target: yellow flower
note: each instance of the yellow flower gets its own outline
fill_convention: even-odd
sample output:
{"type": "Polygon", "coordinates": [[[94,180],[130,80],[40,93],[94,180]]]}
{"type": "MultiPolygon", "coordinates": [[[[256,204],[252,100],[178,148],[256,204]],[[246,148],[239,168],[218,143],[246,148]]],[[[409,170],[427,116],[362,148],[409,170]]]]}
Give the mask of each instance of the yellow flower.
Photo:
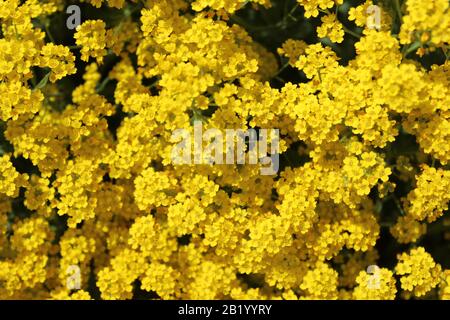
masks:
{"type": "Polygon", "coordinates": [[[397,292],[396,287],[396,282],[392,272],[385,268],[380,268],[375,266],[373,272],[374,273],[369,274],[365,271],[361,271],[356,279],[357,285],[353,292],[353,298],[361,300],[394,300],[397,292]]]}
{"type": "Polygon", "coordinates": [[[332,42],[339,43],[343,42],[345,33],[343,27],[334,14],[329,14],[321,18],[322,25],[317,28],[317,33],[320,38],[328,37],[332,42]]]}
{"type": "Polygon", "coordinates": [[[319,14],[319,10],[322,9],[322,10],[329,9],[336,5],[339,5],[343,3],[343,0],[297,0],[298,3],[304,7],[305,11],[305,16],[306,18],[313,17],[317,17],[319,14]]]}
{"type": "Polygon", "coordinates": [[[10,197],[17,197],[19,193],[19,188],[25,185],[28,178],[27,174],[19,174],[15,169],[13,165],[10,160],[10,155],[6,154],[0,157],[0,165],[1,169],[0,174],[0,193],[10,197]]]}
{"type": "Polygon", "coordinates": [[[338,276],[337,272],[332,269],[325,263],[317,263],[311,270],[307,272],[300,286],[300,289],[306,291],[305,299],[337,299],[337,284],[338,276]]]}
{"type": "Polygon", "coordinates": [[[74,74],[76,71],[74,61],[75,63],[75,58],[68,48],[61,45],[55,45],[51,43],[45,45],[41,50],[41,56],[39,59],[39,67],[43,68],[48,66],[51,70],[50,76],[49,78],[51,82],[61,79],[67,75],[74,74]]]}
{"type": "Polygon", "coordinates": [[[89,20],[78,26],[75,34],[76,44],[82,47],[81,48],[82,60],[88,61],[90,57],[96,58],[98,63],[103,63],[103,58],[106,54],[106,24],[101,20],[89,20]]]}
{"type": "Polygon", "coordinates": [[[433,222],[443,214],[443,211],[447,210],[450,199],[450,196],[448,192],[450,185],[450,171],[424,166],[423,170],[417,177],[416,187],[408,194],[406,210],[411,216],[420,221],[427,219],[429,222],[433,222]]]}
{"type": "Polygon", "coordinates": [[[396,274],[401,276],[400,280],[402,289],[406,291],[412,292],[415,296],[420,297],[424,295],[432,289],[437,286],[440,280],[441,266],[435,263],[429,252],[428,254],[422,246],[417,248],[413,249],[408,253],[403,253],[398,256],[398,262],[395,268],[396,274]]]}
{"type": "Polygon", "coordinates": [[[449,12],[450,4],[445,0],[438,0],[425,3],[419,0],[406,0],[406,14],[403,18],[403,21],[399,35],[401,44],[408,44],[413,42],[416,40],[427,40],[422,37],[424,32],[429,32],[431,29],[430,42],[437,46],[442,46],[450,40],[448,31],[450,27],[450,21],[449,12]]]}

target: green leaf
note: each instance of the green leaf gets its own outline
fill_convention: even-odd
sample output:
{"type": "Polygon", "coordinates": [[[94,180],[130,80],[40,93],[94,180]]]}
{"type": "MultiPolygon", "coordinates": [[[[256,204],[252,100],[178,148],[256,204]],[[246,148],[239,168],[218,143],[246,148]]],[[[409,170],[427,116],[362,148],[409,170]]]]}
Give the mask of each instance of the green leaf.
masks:
{"type": "Polygon", "coordinates": [[[34,90],[36,90],[44,88],[47,83],[48,83],[49,77],[51,72],[48,72],[41,80],[33,89],[34,90]]]}

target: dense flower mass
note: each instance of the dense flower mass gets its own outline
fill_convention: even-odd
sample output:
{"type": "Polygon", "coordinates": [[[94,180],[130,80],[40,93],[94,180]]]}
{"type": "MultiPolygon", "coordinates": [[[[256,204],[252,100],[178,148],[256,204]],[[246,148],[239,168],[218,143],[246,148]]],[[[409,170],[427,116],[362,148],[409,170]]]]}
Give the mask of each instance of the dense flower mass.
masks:
{"type": "MultiPolygon", "coordinates": [[[[0,0],[0,299],[377,299],[450,299],[450,220],[448,216],[450,195],[450,1],[292,0],[91,0],[77,1],[49,0],[0,0]],[[279,167],[273,175],[260,174],[264,162],[244,162],[176,164],[172,161],[173,149],[178,145],[173,132],[193,133],[198,122],[210,136],[186,140],[195,160],[203,156],[197,149],[218,138],[217,132],[254,130],[260,137],[265,129],[279,129],[279,167]],[[66,7],[75,3],[81,11],[81,24],[71,30],[66,7]]],[[[243,158],[254,152],[249,141],[244,140],[243,158]]],[[[269,154],[275,143],[272,136],[268,147],[261,152],[269,154]]]]}

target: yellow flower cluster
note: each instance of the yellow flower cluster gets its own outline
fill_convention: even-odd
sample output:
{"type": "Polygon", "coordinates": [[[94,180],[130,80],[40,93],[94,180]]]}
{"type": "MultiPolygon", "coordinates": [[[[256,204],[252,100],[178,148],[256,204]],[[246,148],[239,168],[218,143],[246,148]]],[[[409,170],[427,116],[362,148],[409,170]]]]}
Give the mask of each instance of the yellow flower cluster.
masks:
{"type": "Polygon", "coordinates": [[[48,66],[51,70],[49,78],[51,82],[54,82],[76,72],[74,61],[75,63],[75,58],[67,47],[60,45],[55,45],[51,43],[42,47],[41,52],[39,67],[44,67],[48,66]]]}
{"type": "Polygon", "coordinates": [[[335,5],[339,5],[343,3],[344,0],[297,0],[298,3],[304,7],[305,13],[305,17],[308,18],[312,17],[316,17],[319,15],[319,11],[322,10],[329,9],[335,6],[335,5]]]}
{"type": "MultiPolygon", "coordinates": [[[[88,2],[92,5],[98,8],[102,6],[103,2],[105,2],[108,6],[120,9],[123,8],[124,4],[125,4],[125,0],[82,0],[82,2],[88,2]]],[[[135,2],[137,1],[135,0],[131,0],[135,2]]]]}
{"type": "Polygon", "coordinates": [[[444,300],[450,300],[450,270],[445,270],[443,273],[440,286],[440,298],[444,300]]]}
{"type": "Polygon", "coordinates": [[[407,198],[408,204],[406,208],[409,215],[420,221],[427,219],[430,223],[439,218],[448,207],[448,203],[450,200],[450,194],[448,191],[450,187],[450,170],[446,170],[431,168],[426,166],[417,178],[416,187],[409,193],[407,198]]]}
{"type": "Polygon", "coordinates": [[[396,282],[392,272],[384,267],[380,269],[374,269],[373,274],[369,274],[365,271],[361,271],[356,279],[356,283],[358,284],[353,293],[353,298],[359,300],[394,300],[396,293],[396,282]]]}
{"type": "Polygon", "coordinates": [[[345,33],[340,22],[338,22],[336,15],[332,14],[321,17],[322,25],[317,28],[317,33],[320,38],[328,37],[332,42],[339,43],[343,42],[345,33]]]}
{"type": "Polygon", "coordinates": [[[381,10],[378,11],[375,6],[375,2],[371,0],[366,0],[363,4],[349,9],[349,15],[348,19],[354,22],[357,26],[362,27],[366,29],[378,29],[384,31],[389,31],[392,26],[392,18],[385,9],[384,11],[379,7],[377,7],[381,10]]]}
{"type": "Polygon", "coordinates": [[[406,10],[407,14],[403,17],[403,22],[399,36],[402,44],[410,43],[415,41],[419,41],[423,43],[430,43],[434,46],[441,46],[450,43],[450,35],[448,31],[450,28],[450,3],[446,0],[436,0],[425,3],[419,0],[408,0],[406,3],[406,10]]]}
{"type": "MultiPolygon", "coordinates": [[[[226,14],[227,13],[233,13],[237,10],[244,6],[249,1],[239,0],[195,0],[192,4],[192,9],[196,11],[201,11],[208,7],[218,11],[218,13],[226,14]]],[[[270,1],[266,0],[249,0],[254,3],[262,5],[267,7],[271,5],[270,1]]]]}
{"type": "Polygon", "coordinates": [[[81,52],[82,56],[81,59],[88,62],[90,57],[96,58],[98,63],[102,63],[103,58],[106,54],[106,24],[101,20],[93,20],[91,21],[87,21],[81,25],[77,27],[77,31],[75,35],[76,43],[77,45],[81,46],[81,52]]]}
{"type": "Polygon", "coordinates": [[[0,174],[0,193],[2,196],[13,197],[17,197],[19,193],[19,188],[24,185],[24,184],[29,177],[25,174],[22,175],[18,173],[13,165],[10,160],[10,156],[6,154],[0,158],[0,165],[1,169],[0,174]]]}
{"type": "Polygon", "coordinates": [[[426,252],[422,246],[417,248],[413,249],[408,253],[405,252],[398,256],[399,261],[395,269],[397,274],[401,276],[400,280],[402,289],[418,297],[423,296],[440,283],[441,265],[436,264],[430,254],[426,252]]]}
{"type": "Polygon", "coordinates": [[[395,225],[391,226],[390,231],[392,235],[396,238],[399,243],[408,243],[415,242],[422,236],[426,233],[427,228],[426,224],[424,224],[415,219],[414,215],[408,215],[399,217],[395,225]]]}
{"type": "Polygon", "coordinates": [[[348,18],[364,29],[361,34],[353,34],[355,56],[343,62],[339,50],[349,29],[341,23],[344,0],[298,0],[306,18],[318,22],[316,32],[321,41],[317,43],[288,39],[272,52],[254,40],[232,17],[236,10],[270,6],[270,0],[254,0],[251,8],[242,0],[150,0],[144,1],[86,0],[84,5],[97,8],[108,6],[120,9],[120,21],[86,20],[75,30],[72,47],[53,42],[47,23],[52,15],[64,14],[64,1],[0,0],[0,299],[133,299],[143,290],[163,299],[391,299],[429,296],[449,299],[449,266],[437,264],[419,241],[427,235],[427,223],[441,224],[448,210],[450,181],[450,65],[448,59],[427,68],[408,58],[416,40],[442,51],[448,44],[448,1],[407,0],[399,37],[391,34],[392,19],[386,9],[380,7],[382,24],[379,31],[367,25],[367,9],[373,1],[349,9],[348,18]],[[274,175],[260,175],[261,164],[176,164],[172,162],[173,134],[179,128],[192,135],[195,123],[201,123],[204,130],[280,129],[280,170],[274,175]],[[381,266],[372,273],[367,268],[380,262],[376,244],[387,240],[383,238],[385,226],[394,237],[398,263],[393,271],[381,266]],[[282,74],[277,59],[288,61],[284,68],[304,79],[295,83],[283,80],[279,87],[272,82],[282,74]],[[403,253],[397,243],[419,246],[403,253]],[[413,141],[405,148],[404,139],[413,141]]]}

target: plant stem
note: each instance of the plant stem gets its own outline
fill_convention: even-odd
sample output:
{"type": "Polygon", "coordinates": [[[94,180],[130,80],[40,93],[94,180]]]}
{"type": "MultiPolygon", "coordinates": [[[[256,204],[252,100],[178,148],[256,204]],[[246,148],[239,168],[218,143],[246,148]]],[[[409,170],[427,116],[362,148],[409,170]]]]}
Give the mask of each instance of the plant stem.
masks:
{"type": "Polygon", "coordinates": [[[401,216],[405,216],[406,214],[403,209],[400,202],[396,196],[394,194],[393,197],[392,197],[401,215],[401,216]]]}
{"type": "Polygon", "coordinates": [[[109,76],[108,78],[107,76],[99,85],[96,90],[97,94],[98,93],[102,92],[110,80],[109,76]]]}
{"type": "Polygon", "coordinates": [[[361,35],[349,29],[345,26],[342,23],[342,26],[345,32],[349,34],[358,39],[362,38],[361,37],[361,35]]]}
{"type": "Polygon", "coordinates": [[[48,36],[51,42],[55,43],[54,39],[50,32],[48,27],[48,23],[46,22],[44,25],[46,33],[48,36]]]}
{"type": "Polygon", "coordinates": [[[403,57],[405,58],[411,53],[415,51],[420,48],[422,44],[421,43],[420,41],[417,41],[408,46],[406,50],[404,50],[403,57]]]}
{"type": "Polygon", "coordinates": [[[402,23],[402,15],[400,1],[398,0],[394,0],[394,4],[396,12],[398,16],[400,23],[401,25],[402,23]]]}
{"type": "Polygon", "coordinates": [[[282,66],[281,67],[273,77],[275,77],[279,75],[281,73],[290,65],[289,62],[289,61],[282,66]]]}

